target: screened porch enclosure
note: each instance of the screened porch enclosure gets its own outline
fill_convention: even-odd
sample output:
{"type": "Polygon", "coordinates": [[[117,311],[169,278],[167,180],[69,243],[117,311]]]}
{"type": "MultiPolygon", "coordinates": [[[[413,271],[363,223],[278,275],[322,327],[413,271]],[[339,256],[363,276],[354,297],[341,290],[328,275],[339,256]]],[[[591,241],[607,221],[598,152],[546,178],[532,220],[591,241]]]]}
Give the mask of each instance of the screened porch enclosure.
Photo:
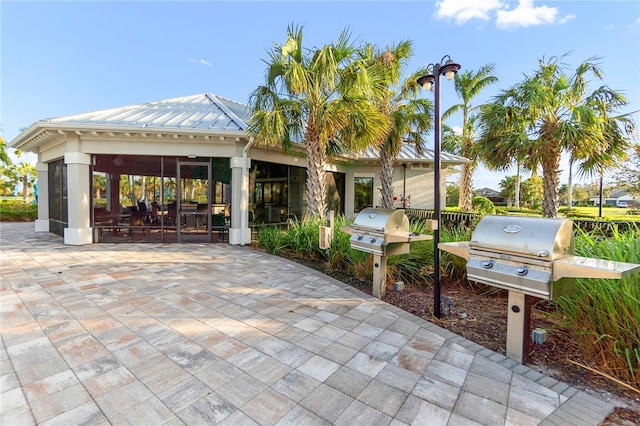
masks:
{"type": "Polygon", "coordinates": [[[101,242],[131,241],[168,242],[216,242],[228,241],[231,205],[231,172],[228,158],[109,155],[94,155],[91,180],[92,188],[92,226],[96,231],[93,238],[101,242]]]}

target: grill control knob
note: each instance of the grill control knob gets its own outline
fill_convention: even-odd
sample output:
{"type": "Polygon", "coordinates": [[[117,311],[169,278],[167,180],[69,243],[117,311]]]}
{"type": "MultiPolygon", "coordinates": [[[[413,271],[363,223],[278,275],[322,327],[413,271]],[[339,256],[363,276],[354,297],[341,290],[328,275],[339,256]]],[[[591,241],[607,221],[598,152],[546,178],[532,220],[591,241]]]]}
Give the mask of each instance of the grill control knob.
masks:
{"type": "Polygon", "coordinates": [[[516,274],[520,276],[523,276],[527,274],[528,273],[528,269],[526,267],[522,266],[516,268],[516,274]]]}
{"type": "Polygon", "coordinates": [[[359,235],[361,236],[357,236],[357,240],[359,240],[359,241],[363,239],[363,236],[359,235]]]}
{"type": "Polygon", "coordinates": [[[372,243],[372,244],[376,242],[376,239],[375,238],[371,238],[370,243],[372,243]]]}
{"type": "Polygon", "coordinates": [[[485,260],[481,262],[483,263],[482,264],[483,268],[488,269],[492,268],[493,266],[493,262],[490,260],[485,260]]]}

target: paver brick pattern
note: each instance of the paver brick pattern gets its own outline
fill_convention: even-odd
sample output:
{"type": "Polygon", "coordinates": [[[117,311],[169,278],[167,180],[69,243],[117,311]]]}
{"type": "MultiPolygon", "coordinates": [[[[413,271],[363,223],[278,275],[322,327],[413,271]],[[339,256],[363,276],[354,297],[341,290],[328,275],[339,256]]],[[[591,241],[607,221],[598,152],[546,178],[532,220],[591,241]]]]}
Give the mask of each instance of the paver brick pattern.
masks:
{"type": "Polygon", "coordinates": [[[370,424],[536,424],[551,418],[597,425],[613,407],[530,370],[501,365],[505,358],[308,268],[249,248],[220,244],[97,244],[86,246],[65,246],[58,235],[34,233],[32,224],[0,223],[1,263],[0,304],[0,425],[54,424],[142,424],[339,425],[370,424]],[[577,411],[579,405],[595,405],[598,410],[577,411]]]}

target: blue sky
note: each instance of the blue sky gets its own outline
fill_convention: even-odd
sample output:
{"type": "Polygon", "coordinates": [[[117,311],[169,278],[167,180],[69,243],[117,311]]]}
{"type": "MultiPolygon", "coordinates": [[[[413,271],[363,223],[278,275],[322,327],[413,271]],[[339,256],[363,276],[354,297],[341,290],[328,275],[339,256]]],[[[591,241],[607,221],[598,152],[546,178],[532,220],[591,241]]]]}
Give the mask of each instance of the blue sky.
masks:
{"type": "MultiPolygon", "coordinates": [[[[640,111],[640,4],[637,0],[619,1],[540,1],[458,0],[432,1],[279,1],[214,1],[172,2],[166,1],[56,2],[2,1],[0,5],[1,32],[0,119],[2,135],[9,142],[24,128],[41,119],[207,92],[243,102],[263,80],[267,52],[274,43],[284,43],[288,24],[304,25],[304,46],[314,47],[335,41],[342,30],[348,28],[356,40],[375,43],[382,47],[406,40],[413,41],[414,55],[407,68],[407,73],[449,55],[465,69],[475,70],[484,64],[493,63],[499,82],[487,88],[477,100],[478,105],[535,71],[539,59],[571,53],[564,61],[574,69],[581,61],[599,56],[605,84],[625,93],[630,101],[627,111],[640,111]]],[[[480,168],[474,177],[474,187],[496,187],[506,173],[489,173],[480,168]]],[[[457,102],[453,84],[442,83],[442,110],[457,102]]],[[[455,116],[448,124],[456,125],[461,119],[455,116]]],[[[640,126],[640,112],[633,115],[640,126]]]]}

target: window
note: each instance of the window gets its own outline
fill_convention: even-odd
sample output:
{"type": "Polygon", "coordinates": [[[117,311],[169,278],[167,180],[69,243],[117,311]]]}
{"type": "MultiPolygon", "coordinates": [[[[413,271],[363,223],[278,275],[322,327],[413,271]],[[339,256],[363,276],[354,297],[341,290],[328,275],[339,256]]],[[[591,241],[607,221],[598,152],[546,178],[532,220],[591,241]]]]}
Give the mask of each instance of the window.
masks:
{"type": "Polygon", "coordinates": [[[355,192],[354,213],[358,213],[364,208],[373,206],[373,191],[374,179],[371,177],[355,177],[354,180],[355,192]]]}
{"type": "Polygon", "coordinates": [[[67,170],[67,166],[62,159],[48,163],[49,218],[49,226],[50,232],[63,236],[63,231],[68,225],[67,170]]]}

